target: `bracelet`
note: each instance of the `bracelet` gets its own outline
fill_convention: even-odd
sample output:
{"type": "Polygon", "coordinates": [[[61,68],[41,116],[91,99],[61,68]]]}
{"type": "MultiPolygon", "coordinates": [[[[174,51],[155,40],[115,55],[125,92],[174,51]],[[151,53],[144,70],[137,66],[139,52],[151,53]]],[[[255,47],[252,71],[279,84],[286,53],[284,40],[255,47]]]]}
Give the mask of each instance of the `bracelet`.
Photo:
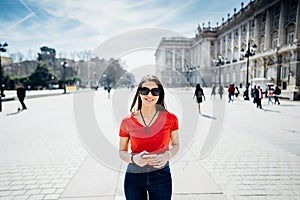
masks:
{"type": "Polygon", "coordinates": [[[166,153],[168,153],[170,158],[169,159],[173,158],[172,157],[172,155],[170,151],[166,151],[166,153]]]}
{"type": "Polygon", "coordinates": [[[131,162],[134,164],[136,164],[133,159],[134,154],[131,154],[131,162]]]}

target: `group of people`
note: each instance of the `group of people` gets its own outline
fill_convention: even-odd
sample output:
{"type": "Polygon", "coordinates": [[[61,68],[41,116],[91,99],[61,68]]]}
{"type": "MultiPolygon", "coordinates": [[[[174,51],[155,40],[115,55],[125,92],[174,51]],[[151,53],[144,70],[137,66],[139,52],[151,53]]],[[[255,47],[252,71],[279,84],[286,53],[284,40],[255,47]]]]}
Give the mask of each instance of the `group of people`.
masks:
{"type": "Polygon", "coordinates": [[[264,93],[268,99],[268,105],[271,102],[273,104],[272,98],[274,97],[275,103],[274,101],[275,105],[277,102],[280,106],[279,97],[281,93],[281,90],[277,85],[274,90],[271,86],[268,86],[267,90],[264,92],[262,90],[260,87],[260,85],[254,85],[254,86],[251,91],[251,95],[253,99],[253,103],[257,105],[257,109],[258,108],[262,109],[262,105],[261,102],[263,98],[264,93]]]}
{"type": "Polygon", "coordinates": [[[262,109],[262,106],[261,101],[263,97],[264,92],[262,90],[260,87],[260,85],[255,86],[257,85],[255,85],[251,92],[251,94],[253,98],[253,103],[255,103],[257,107],[258,108],[262,109]]]}
{"type": "Polygon", "coordinates": [[[229,98],[228,102],[234,101],[234,95],[238,100],[239,98],[239,96],[240,92],[237,86],[234,86],[234,84],[230,84],[228,87],[228,100],[229,98]]]}
{"type": "MultiPolygon", "coordinates": [[[[251,89],[251,95],[253,99],[253,103],[255,103],[257,107],[257,108],[262,109],[262,101],[264,94],[268,99],[268,104],[271,102],[273,104],[272,98],[274,98],[275,102],[274,103],[280,105],[279,98],[281,91],[279,87],[277,85],[274,90],[270,85],[269,85],[266,91],[263,92],[260,86],[261,85],[254,85],[254,88],[251,89]]],[[[233,84],[228,85],[228,102],[233,102],[234,98],[239,99],[239,96],[240,92],[238,87],[233,84]]],[[[194,97],[197,96],[198,110],[201,115],[200,106],[200,105],[205,98],[203,90],[200,86],[200,84],[197,84],[195,90],[194,97]]],[[[216,95],[216,86],[214,83],[212,86],[211,94],[211,98],[216,95]]],[[[220,84],[219,89],[220,99],[222,99],[223,92],[223,88],[220,84]]]]}
{"type": "MultiPolygon", "coordinates": [[[[224,92],[224,89],[222,85],[219,85],[218,92],[220,96],[220,99],[222,99],[222,96],[224,92]]],[[[213,95],[215,100],[216,90],[216,86],[214,83],[212,86],[211,93],[211,98],[213,95]]]]}

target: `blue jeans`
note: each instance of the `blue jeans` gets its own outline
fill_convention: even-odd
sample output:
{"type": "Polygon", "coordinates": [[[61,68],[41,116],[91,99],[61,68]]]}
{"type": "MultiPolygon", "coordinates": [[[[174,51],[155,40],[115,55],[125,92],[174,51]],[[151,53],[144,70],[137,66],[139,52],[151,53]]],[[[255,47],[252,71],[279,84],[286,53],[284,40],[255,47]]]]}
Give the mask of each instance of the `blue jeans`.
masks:
{"type": "Polygon", "coordinates": [[[127,171],[125,175],[124,188],[125,192],[126,200],[147,200],[147,196],[149,195],[149,200],[171,200],[172,192],[172,180],[169,166],[168,165],[163,168],[153,171],[152,170],[148,172],[136,173],[132,172],[132,168],[136,168],[138,166],[133,166],[133,164],[129,164],[127,167],[131,169],[127,171]]]}

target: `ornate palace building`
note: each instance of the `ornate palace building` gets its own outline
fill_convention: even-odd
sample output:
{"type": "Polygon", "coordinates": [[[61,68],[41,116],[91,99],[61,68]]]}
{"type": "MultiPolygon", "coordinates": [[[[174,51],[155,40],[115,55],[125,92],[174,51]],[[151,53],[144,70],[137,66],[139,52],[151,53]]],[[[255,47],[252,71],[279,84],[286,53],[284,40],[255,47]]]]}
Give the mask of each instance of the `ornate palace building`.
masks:
{"type": "Polygon", "coordinates": [[[226,20],[222,19],[222,24],[215,27],[211,27],[209,22],[207,27],[198,27],[194,38],[175,37],[167,38],[162,38],[155,54],[157,66],[157,73],[166,85],[176,87],[180,86],[200,84],[209,87],[213,84],[221,84],[225,86],[229,84],[235,84],[241,88],[245,88],[247,81],[251,87],[259,83],[264,89],[269,84],[278,85],[282,90],[282,97],[293,99],[300,99],[300,0],[254,0],[245,6],[241,3],[241,8],[238,12],[234,8],[234,14],[226,20]]]}

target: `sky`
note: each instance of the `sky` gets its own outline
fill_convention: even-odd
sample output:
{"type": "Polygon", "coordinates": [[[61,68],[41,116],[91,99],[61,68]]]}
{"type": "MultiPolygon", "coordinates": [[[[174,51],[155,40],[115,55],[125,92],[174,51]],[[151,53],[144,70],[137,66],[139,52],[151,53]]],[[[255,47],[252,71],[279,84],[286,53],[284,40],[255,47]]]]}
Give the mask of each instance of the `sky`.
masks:
{"type": "MultiPolygon", "coordinates": [[[[173,32],[186,37],[194,37],[197,26],[203,23],[207,26],[209,20],[212,26],[216,26],[217,21],[220,24],[223,18],[227,19],[227,13],[233,14],[234,8],[240,9],[242,1],[246,6],[250,0],[227,0],[225,1],[217,0],[142,0],[64,0],[0,0],[0,6],[1,10],[0,15],[0,23],[1,27],[0,38],[0,43],[8,42],[7,55],[21,51],[26,58],[35,57],[41,46],[47,46],[55,49],[58,55],[63,55],[67,57],[73,52],[86,51],[93,51],[103,44],[111,45],[112,38],[122,39],[128,44],[134,40],[149,40],[140,35],[141,30],[157,33],[157,29],[163,30],[159,36],[171,36],[173,32]],[[138,38],[131,37],[129,38],[124,37],[129,32],[134,32],[138,32],[138,38]]],[[[140,46],[139,52],[124,48],[127,52],[123,52],[121,56],[137,58],[133,54],[137,53],[139,55],[144,46],[140,46]]],[[[151,51],[146,49],[147,59],[153,59],[155,50],[151,51]]],[[[159,42],[156,37],[151,43],[151,48],[158,46],[159,42]]],[[[119,40],[119,44],[112,47],[114,48],[121,47],[123,42],[119,40]]]]}

